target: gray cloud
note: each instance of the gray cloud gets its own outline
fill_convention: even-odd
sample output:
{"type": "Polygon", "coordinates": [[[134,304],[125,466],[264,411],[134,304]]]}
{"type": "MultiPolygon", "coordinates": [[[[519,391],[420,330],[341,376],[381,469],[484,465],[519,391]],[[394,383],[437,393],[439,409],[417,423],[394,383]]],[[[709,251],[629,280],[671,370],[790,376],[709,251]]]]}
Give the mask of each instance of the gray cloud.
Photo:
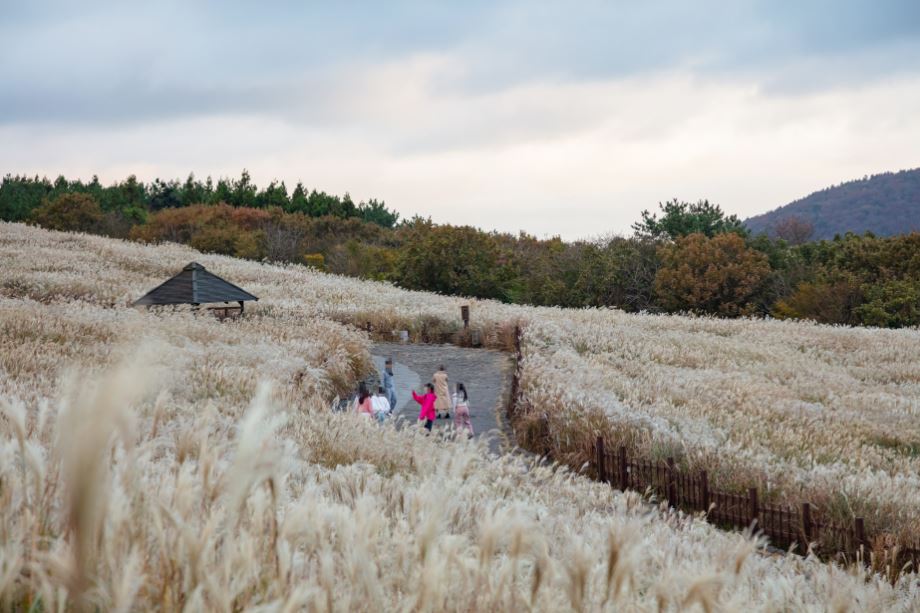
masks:
{"type": "Polygon", "coordinates": [[[0,29],[0,123],[73,122],[125,122],[239,113],[276,115],[287,120],[318,124],[344,118],[339,108],[349,81],[370,66],[428,53],[454,57],[465,70],[431,76],[431,87],[442,93],[487,94],[534,82],[563,82],[620,79],[656,71],[675,70],[726,79],[743,78],[760,82],[766,91],[781,93],[843,86],[920,70],[914,59],[920,51],[920,5],[912,0],[725,3],[707,0],[691,3],[674,0],[667,2],[577,3],[521,2],[442,4],[416,2],[376,3],[331,3],[306,9],[301,2],[209,3],[34,2],[8,8],[0,29]]]}

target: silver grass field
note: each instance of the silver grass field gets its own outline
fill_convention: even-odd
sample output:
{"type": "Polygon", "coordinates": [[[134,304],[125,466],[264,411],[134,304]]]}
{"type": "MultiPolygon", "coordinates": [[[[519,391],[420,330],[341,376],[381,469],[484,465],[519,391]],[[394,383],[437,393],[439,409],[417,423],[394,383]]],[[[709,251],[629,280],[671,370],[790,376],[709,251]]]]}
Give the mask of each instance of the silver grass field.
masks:
{"type": "MultiPolygon", "coordinates": [[[[910,611],[920,609],[920,582],[909,572],[890,579],[800,556],[769,554],[750,536],[717,531],[700,518],[662,511],[635,493],[622,494],[568,469],[513,455],[491,458],[480,443],[425,436],[413,428],[379,427],[328,409],[370,365],[370,338],[351,323],[372,322],[378,330],[413,329],[423,321],[453,321],[466,301],[322,274],[300,266],[278,266],[203,254],[175,245],[151,246],[1,223],[0,242],[0,610],[513,611],[804,611],[910,611]],[[261,298],[242,321],[228,323],[182,311],[159,313],[130,309],[128,303],[194,259],[261,298]]],[[[763,483],[777,499],[808,497],[830,512],[849,508],[894,531],[916,532],[920,518],[920,459],[908,451],[920,440],[920,332],[837,328],[801,323],[628,315],[620,312],[524,308],[471,300],[474,321],[488,336],[519,322],[525,329],[522,387],[528,411],[548,414],[559,450],[574,455],[602,422],[636,453],[678,456],[686,466],[710,468],[722,485],[763,483]]]]}

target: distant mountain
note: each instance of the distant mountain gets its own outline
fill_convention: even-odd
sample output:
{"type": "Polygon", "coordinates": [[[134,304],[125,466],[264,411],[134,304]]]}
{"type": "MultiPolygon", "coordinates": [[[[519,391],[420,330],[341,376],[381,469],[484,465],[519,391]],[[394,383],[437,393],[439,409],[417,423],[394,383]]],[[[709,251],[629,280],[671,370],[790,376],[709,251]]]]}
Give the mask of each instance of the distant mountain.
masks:
{"type": "Polygon", "coordinates": [[[849,231],[860,234],[869,231],[879,236],[888,236],[920,230],[920,168],[892,173],[884,173],[827,188],[769,212],[745,220],[745,225],[755,233],[766,232],[770,235],[799,234],[810,224],[813,229],[812,239],[831,239],[836,234],[844,234],[849,231]]]}

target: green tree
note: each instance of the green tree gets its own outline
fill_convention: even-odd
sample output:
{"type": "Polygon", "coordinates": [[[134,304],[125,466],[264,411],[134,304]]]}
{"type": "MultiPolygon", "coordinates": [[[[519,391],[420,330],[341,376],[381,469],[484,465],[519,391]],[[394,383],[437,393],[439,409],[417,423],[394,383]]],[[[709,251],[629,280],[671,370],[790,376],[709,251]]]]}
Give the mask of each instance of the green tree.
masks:
{"type": "Polygon", "coordinates": [[[347,191],[341,199],[335,197],[335,203],[330,212],[334,216],[342,218],[349,218],[357,216],[358,212],[357,207],[351,198],[350,194],[347,191]]]}
{"type": "Polygon", "coordinates": [[[97,177],[93,176],[93,180],[86,191],[97,200],[104,211],[111,212],[122,211],[128,209],[141,209],[147,207],[147,186],[142,182],[138,181],[134,175],[130,175],[125,181],[115,184],[108,188],[102,187],[97,177]]]}
{"type": "Polygon", "coordinates": [[[309,203],[307,197],[307,193],[302,183],[303,182],[298,182],[294,190],[291,195],[290,201],[287,208],[287,212],[295,212],[308,214],[309,210],[309,203]]]}
{"type": "Polygon", "coordinates": [[[333,210],[338,206],[338,198],[330,195],[325,192],[319,192],[312,190],[308,198],[307,212],[312,217],[320,217],[333,214],[333,210]]]}
{"type": "Polygon", "coordinates": [[[7,174],[0,183],[0,219],[7,221],[22,221],[28,219],[35,208],[41,205],[42,201],[50,196],[54,188],[47,178],[19,176],[14,176],[7,174]]]}
{"type": "Polygon", "coordinates": [[[158,178],[149,186],[148,192],[147,207],[154,211],[166,208],[172,208],[182,206],[183,202],[182,193],[182,188],[177,181],[163,181],[158,178]]]}
{"type": "Polygon", "coordinates": [[[194,173],[190,173],[182,187],[180,194],[181,198],[181,206],[191,206],[196,204],[209,203],[211,195],[211,180],[209,176],[207,184],[203,184],[195,178],[194,173]]]}
{"type": "Polygon", "coordinates": [[[267,188],[258,194],[255,205],[259,208],[269,208],[276,207],[286,209],[290,208],[290,202],[285,184],[282,181],[279,185],[276,181],[272,181],[267,188]]]}
{"type": "Polygon", "coordinates": [[[748,233],[741,220],[736,215],[726,216],[719,205],[712,204],[707,200],[701,200],[696,203],[681,202],[675,199],[659,205],[661,218],[647,210],[641,212],[642,220],[632,225],[637,237],[643,238],[676,240],[677,238],[696,233],[702,234],[710,238],[718,234],[732,232],[745,237],[748,233]]]}
{"type": "Polygon", "coordinates": [[[222,203],[233,204],[234,198],[234,193],[233,182],[227,179],[219,178],[214,191],[213,203],[222,203]]]}
{"type": "Polygon", "coordinates": [[[364,221],[374,223],[386,228],[393,228],[398,222],[399,218],[399,214],[390,210],[385,206],[385,202],[374,199],[370,199],[367,203],[363,202],[359,205],[358,210],[359,215],[364,221]]]}
{"type": "Polygon", "coordinates": [[[232,182],[232,192],[228,203],[236,207],[256,207],[257,186],[252,183],[250,175],[248,171],[244,169],[239,180],[232,182]]]}
{"type": "Polygon", "coordinates": [[[866,325],[897,328],[920,325],[920,282],[907,280],[895,280],[866,287],[866,302],[854,308],[854,314],[859,318],[860,322],[866,325]]]}

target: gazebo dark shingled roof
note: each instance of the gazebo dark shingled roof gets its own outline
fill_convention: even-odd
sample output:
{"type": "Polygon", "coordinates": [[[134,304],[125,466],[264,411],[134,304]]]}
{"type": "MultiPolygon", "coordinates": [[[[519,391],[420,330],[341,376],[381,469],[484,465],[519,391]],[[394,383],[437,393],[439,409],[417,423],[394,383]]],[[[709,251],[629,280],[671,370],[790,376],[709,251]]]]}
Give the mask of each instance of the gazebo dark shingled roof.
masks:
{"type": "Polygon", "coordinates": [[[187,304],[197,305],[206,303],[229,302],[239,302],[242,308],[243,301],[258,300],[258,298],[235,285],[209,272],[201,265],[196,262],[191,262],[179,273],[152,290],[134,302],[132,306],[149,306],[187,304]]]}

